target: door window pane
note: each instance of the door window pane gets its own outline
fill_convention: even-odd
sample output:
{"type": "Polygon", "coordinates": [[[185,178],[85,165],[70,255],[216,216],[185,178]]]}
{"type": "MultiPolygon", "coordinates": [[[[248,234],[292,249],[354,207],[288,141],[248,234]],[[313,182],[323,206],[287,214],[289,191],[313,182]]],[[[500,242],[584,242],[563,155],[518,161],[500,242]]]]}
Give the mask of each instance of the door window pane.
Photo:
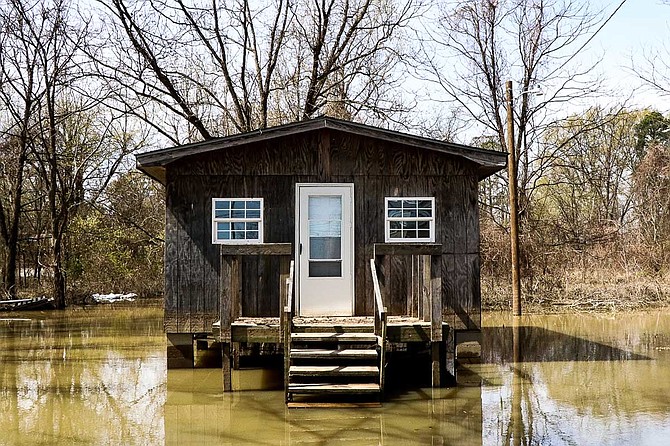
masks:
{"type": "Polygon", "coordinates": [[[341,196],[337,195],[333,196],[309,196],[308,215],[309,220],[341,220],[342,216],[342,205],[341,196]]]}
{"type": "Polygon", "coordinates": [[[341,266],[341,261],[335,261],[319,262],[309,261],[309,277],[341,277],[342,273],[341,266]]]}
{"type": "Polygon", "coordinates": [[[341,259],[341,238],[337,237],[310,237],[310,259],[341,259]]]}
{"type": "Polygon", "coordinates": [[[342,242],[342,199],[340,195],[328,196],[313,195],[308,197],[309,243],[309,277],[341,277],[342,242]],[[325,262],[321,260],[332,260],[325,262]],[[320,260],[316,262],[311,260],[320,260]]]}

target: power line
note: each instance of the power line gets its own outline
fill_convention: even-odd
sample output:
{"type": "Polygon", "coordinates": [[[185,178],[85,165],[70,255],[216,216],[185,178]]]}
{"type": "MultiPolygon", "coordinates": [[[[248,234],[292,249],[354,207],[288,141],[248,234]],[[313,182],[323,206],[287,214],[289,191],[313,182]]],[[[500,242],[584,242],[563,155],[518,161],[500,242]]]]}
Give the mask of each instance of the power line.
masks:
{"type": "Polygon", "coordinates": [[[614,16],[621,8],[625,4],[627,0],[622,0],[618,7],[617,7],[593,34],[589,38],[586,42],[573,53],[563,64],[546,76],[546,78],[549,78],[558,71],[567,65],[577,54],[583,50],[614,16]]]}

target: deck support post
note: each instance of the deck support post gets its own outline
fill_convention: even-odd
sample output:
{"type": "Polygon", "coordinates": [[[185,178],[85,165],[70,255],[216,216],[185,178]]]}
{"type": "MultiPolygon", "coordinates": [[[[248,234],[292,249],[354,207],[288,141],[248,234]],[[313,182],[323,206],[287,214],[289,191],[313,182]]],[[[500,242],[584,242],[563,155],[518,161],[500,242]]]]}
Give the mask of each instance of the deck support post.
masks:
{"type": "Polygon", "coordinates": [[[222,360],[223,386],[223,391],[226,392],[232,391],[232,379],[231,364],[233,360],[233,350],[231,324],[235,320],[240,316],[241,310],[240,288],[241,284],[240,276],[241,272],[239,256],[231,255],[223,255],[221,267],[221,288],[222,292],[220,310],[221,332],[222,360]]]}
{"type": "Polygon", "coordinates": [[[431,342],[431,380],[433,388],[442,387],[444,383],[442,378],[444,374],[444,356],[443,352],[444,348],[444,342],[431,342]]]}
{"type": "Polygon", "coordinates": [[[240,368],[240,343],[238,342],[232,342],[231,354],[232,358],[232,369],[235,370],[239,370],[240,368]]]}
{"type": "Polygon", "coordinates": [[[232,391],[232,383],[231,360],[231,344],[228,342],[222,342],[222,357],[223,391],[228,392],[232,391]]]}
{"type": "Polygon", "coordinates": [[[457,382],[456,379],[456,352],[455,333],[451,326],[445,337],[444,348],[445,346],[445,376],[444,385],[450,387],[455,386],[457,382]]]}

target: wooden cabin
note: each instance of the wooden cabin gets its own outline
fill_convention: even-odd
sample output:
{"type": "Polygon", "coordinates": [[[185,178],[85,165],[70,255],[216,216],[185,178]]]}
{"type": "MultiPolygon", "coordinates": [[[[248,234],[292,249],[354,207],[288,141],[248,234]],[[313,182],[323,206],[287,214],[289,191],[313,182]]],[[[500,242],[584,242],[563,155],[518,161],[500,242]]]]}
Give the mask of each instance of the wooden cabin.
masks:
{"type": "Polygon", "coordinates": [[[240,357],[251,343],[275,348],[283,357],[287,401],[302,393],[352,392],[381,394],[384,388],[385,354],[390,345],[424,343],[432,357],[430,374],[435,387],[454,381],[455,346],[463,340],[477,339],[481,318],[478,182],[506,166],[507,154],[401,133],[325,117],[137,155],[138,168],[166,186],[165,281],[165,329],[168,340],[168,366],[192,366],[194,341],[214,336],[222,352],[225,390],[231,390],[230,369],[239,367],[240,357]]]}

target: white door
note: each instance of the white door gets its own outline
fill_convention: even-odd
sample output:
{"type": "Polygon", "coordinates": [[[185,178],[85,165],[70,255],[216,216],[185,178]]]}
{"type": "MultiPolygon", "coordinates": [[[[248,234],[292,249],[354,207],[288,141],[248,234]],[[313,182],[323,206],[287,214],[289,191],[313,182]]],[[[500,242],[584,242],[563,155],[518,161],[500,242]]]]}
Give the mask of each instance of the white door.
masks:
{"type": "Polygon", "coordinates": [[[303,316],[352,316],[354,307],[353,254],[353,184],[330,184],[326,185],[298,184],[296,188],[297,230],[296,237],[299,256],[297,276],[299,285],[297,289],[299,314],[303,316]]]}

